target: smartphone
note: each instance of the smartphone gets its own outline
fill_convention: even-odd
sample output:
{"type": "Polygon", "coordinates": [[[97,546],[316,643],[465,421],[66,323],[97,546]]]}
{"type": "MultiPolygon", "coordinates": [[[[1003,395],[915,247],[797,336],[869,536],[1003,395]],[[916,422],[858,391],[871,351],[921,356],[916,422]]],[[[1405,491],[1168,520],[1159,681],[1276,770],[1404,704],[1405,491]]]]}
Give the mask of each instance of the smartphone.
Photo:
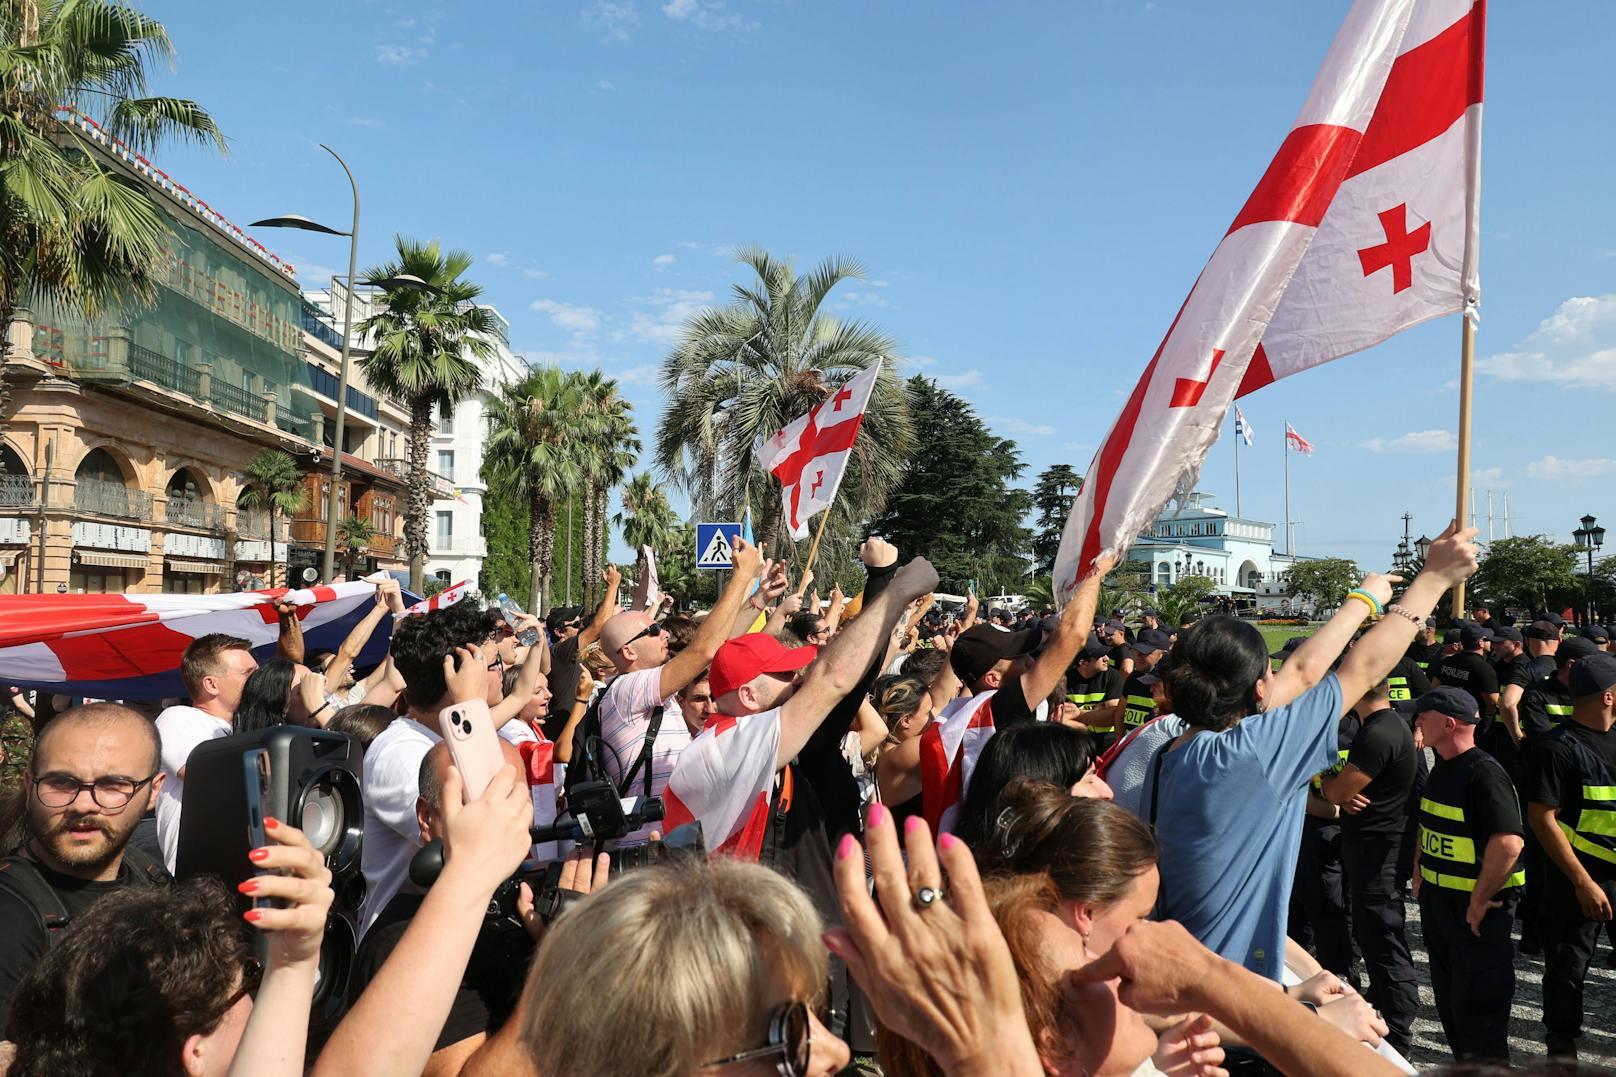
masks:
{"type": "MultiPolygon", "coordinates": [[[[253,749],[243,753],[243,779],[248,829],[248,849],[267,847],[268,842],[264,820],[272,802],[271,760],[267,749],[253,749]]],[[[275,899],[255,897],[250,901],[253,908],[280,907],[275,899]]],[[[257,874],[281,874],[278,870],[257,874]]]]}
{"type": "Polygon", "coordinates": [[[486,703],[478,702],[451,705],[440,713],[440,722],[454,764],[460,771],[464,785],[464,800],[468,802],[480,796],[499,769],[506,763],[486,703]]]}

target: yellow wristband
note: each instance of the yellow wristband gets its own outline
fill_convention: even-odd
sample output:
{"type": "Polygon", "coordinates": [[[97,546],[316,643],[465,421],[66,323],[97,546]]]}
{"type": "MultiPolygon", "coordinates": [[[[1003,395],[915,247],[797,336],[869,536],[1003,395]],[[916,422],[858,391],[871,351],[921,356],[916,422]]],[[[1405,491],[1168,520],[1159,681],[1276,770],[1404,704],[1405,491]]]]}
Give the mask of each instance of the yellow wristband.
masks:
{"type": "Polygon", "coordinates": [[[1350,600],[1358,600],[1366,606],[1370,617],[1377,617],[1377,612],[1369,597],[1356,591],[1347,593],[1346,598],[1350,600]]]}

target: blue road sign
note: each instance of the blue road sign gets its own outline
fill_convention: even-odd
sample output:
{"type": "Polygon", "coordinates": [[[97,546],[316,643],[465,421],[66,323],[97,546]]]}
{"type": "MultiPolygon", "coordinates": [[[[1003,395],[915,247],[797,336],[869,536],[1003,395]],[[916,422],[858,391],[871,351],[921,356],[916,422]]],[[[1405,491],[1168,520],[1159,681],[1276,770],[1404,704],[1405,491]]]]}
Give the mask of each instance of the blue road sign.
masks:
{"type": "Polygon", "coordinates": [[[741,532],[741,525],[737,522],[696,523],[696,568],[701,569],[730,569],[732,565],[732,539],[741,532]]]}

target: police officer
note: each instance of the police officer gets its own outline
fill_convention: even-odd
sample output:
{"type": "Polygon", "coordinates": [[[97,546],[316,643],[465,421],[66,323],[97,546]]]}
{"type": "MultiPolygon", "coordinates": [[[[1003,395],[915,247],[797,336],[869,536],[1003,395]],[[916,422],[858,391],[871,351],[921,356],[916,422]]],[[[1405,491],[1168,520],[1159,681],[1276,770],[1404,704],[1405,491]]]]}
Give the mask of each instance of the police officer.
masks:
{"type": "Polygon", "coordinates": [[[1415,639],[1409,646],[1406,656],[1413,660],[1422,673],[1428,674],[1431,663],[1442,655],[1442,644],[1438,642],[1435,618],[1429,617],[1424,620],[1415,639]]]}
{"type": "Polygon", "coordinates": [[[1601,923],[1611,920],[1616,893],[1616,731],[1616,655],[1597,653],[1573,662],[1568,679],[1573,711],[1567,721],[1538,740],[1528,755],[1526,771],[1530,822],[1548,861],[1538,925],[1544,947],[1543,1008],[1547,1050],[1551,1056],[1575,1057],[1583,1019],[1583,986],[1601,923]]]}
{"type": "Polygon", "coordinates": [[[1123,679],[1121,673],[1110,668],[1110,647],[1092,636],[1079,652],[1067,673],[1067,701],[1078,705],[1077,721],[1096,739],[1096,751],[1103,751],[1110,744],[1123,711],[1123,679]]]}
{"type": "Polygon", "coordinates": [[[1405,653],[1388,676],[1388,693],[1390,702],[1394,708],[1406,712],[1410,710],[1414,700],[1429,690],[1431,686],[1427,673],[1414,658],[1405,653]]]}
{"type": "Polygon", "coordinates": [[[1362,725],[1356,713],[1349,710],[1338,722],[1338,757],[1335,766],[1313,778],[1309,787],[1288,919],[1288,935],[1313,951],[1322,966],[1357,988],[1356,949],[1352,938],[1342,857],[1341,810],[1322,796],[1323,782],[1340,773],[1346,764],[1350,746],[1362,725]]]}
{"type": "Polygon", "coordinates": [[[1167,635],[1159,630],[1146,629],[1141,631],[1132,647],[1134,662],[1133,672],[1125,679],[1123,690],[1124,708],[1122,719],[1123,736],[1148,722],[1157,714],[1154,687],[1159,678],[1146,682],[1142,679],[1152,674],[1168,649],[1167,635]]]}
{"type": "Polygon", "coordinates": [[[1516,898],[1525,876],[1519,860],[1524,844],[1524,829],[1513,785],[1498,761],[1474,745],[1479,714],[1474,697],[1453,687],[1438,687],[1418,699],[1416,722],[1421,741],[1438,756],[1422,792],[1419,810],[1420,832],[1413,886],[1418,900],[1438,1013],[1454,1059],[1508,1060],[1507,1031],[1515,984],[1510,933],[1516,898]]]}
{"type": "Polygon", "coordinates": [[[1459,630],[1460,651],[1441,658],[1432,664],[1430,674],[1431,683],[1459,688],[1475,698],[1482,718],[1482,731],[1484,735],[1499,707],[1499,687],[1496,672],[1485,656],[1484,648],[1492,638],[1491,631],[1474,625],[1467,625],[1459,630]]]}
{"type": "Polygon", "coordinates": [[[1406,937],[1404,903],[1399,868],[1407,824],[1407,809],[1416,778],[1416,747],[1408,720],[1391,707],[1387,681],[1370,688],[1352,709],[1361,718],[1361,727],[1351,741],[1343,770],[1321,782],[1324,799],[1342,808],[1342,857],[1353,935],[1364,957],[1369,980],[1366,997],[1379,1010],[1390,1029],[1385,1039],[1405,1055],[1411,1047],[1411,1028],[1419,1007],[1417,979],[1406,937]]]}

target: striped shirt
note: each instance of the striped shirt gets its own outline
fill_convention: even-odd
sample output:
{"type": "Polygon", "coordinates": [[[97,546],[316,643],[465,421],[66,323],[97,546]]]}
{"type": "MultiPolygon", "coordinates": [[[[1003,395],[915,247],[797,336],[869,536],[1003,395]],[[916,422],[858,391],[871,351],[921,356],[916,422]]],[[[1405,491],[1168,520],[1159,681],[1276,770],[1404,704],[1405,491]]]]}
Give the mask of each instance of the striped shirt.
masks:
{"type": "MultiPolygon", "coordinates": [[[[610,749],[604,753],[603,762],[608,773],[619,786],[640,755],[654,709],[665,702],[659,694],[661,672],[659,668],[620,674],[608,684],[600,708],[602,739],[610,749]]],[[[665,708],[651,759],[651,795],[662,796],[680,755],[692,740],[678,707],[665,708]]],[[[662,829],[661,824],[651,824],[626,836],[619,844],[633,844],[647,840],[652,829],[662,829]]],[[[626,793],[630,796],[641,795],[644,791],[642,770],[626,793]]]]}

